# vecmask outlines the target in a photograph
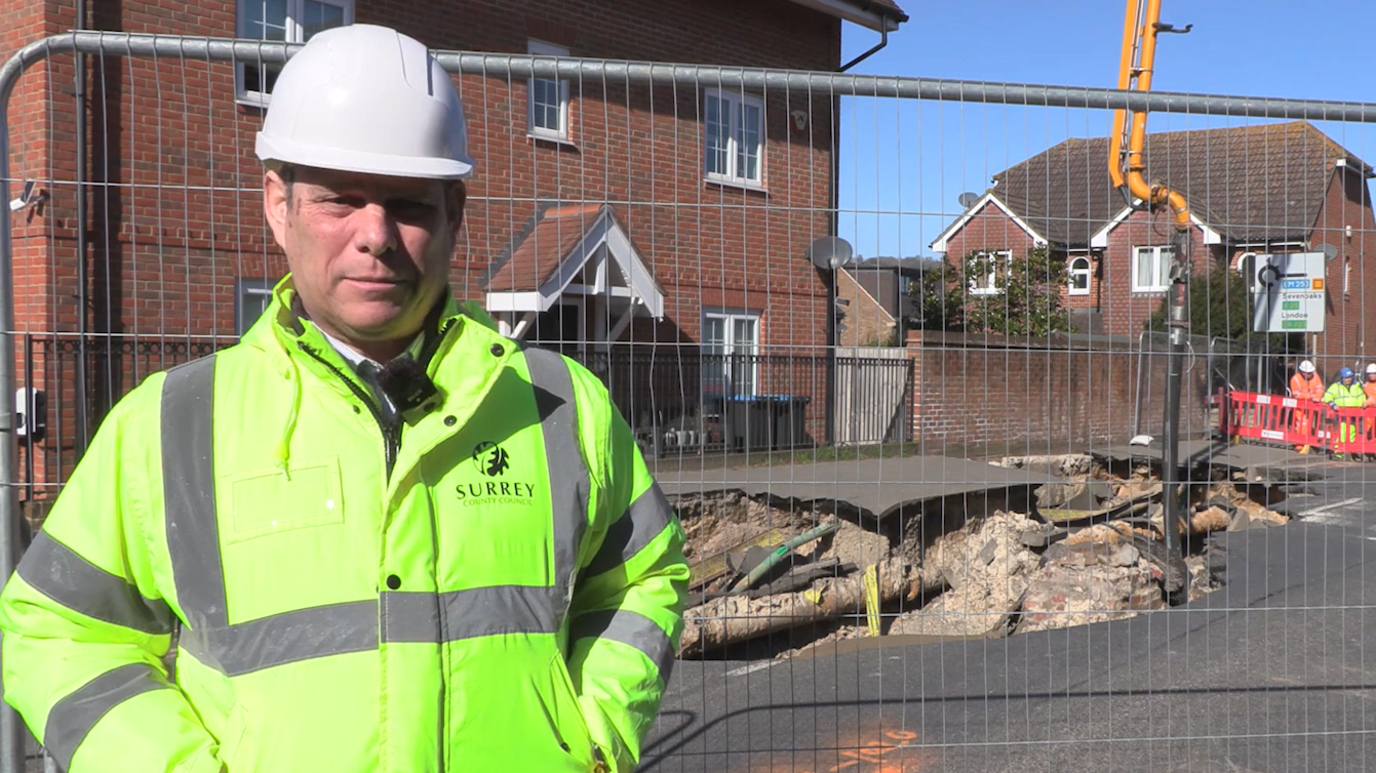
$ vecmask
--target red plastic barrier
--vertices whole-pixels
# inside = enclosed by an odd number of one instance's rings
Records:
[[[1228,392],[1222,401],[1221,430],[1232,438],[1247,438],[1345,453],[1376,454],[1376,407],[1334,409],[1322,402],[1247,392]]]

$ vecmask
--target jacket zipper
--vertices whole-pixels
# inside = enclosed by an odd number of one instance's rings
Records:
[[[400,444],[400,422],[387,422],[372,396],[366,393],[337,367],[325,359],[315,350],[302,341],[297,341],[298,348],[318,361],[346,384],[354,395],[366,405],[383,435],[388,480],[393,471]],[[426,344],[419,360],[421,367],[428,370],[429,364],[446,335],[454,326],[455,320],[451,317],[443,324],[435,337]]]
[[[450,318],[441,326],[436,336],[426,344],[420,353],[420,357],[418,362],[422,369],[428,370],[430,362],[447,334],[455,324],[455,318]]]
[[[318,352],[303,342],[298,341],[298,347],[327,368],[346,385],[355,396],[366,405],[383,435],[387,473],[389,479],[392,474],[400,442],[399,423],[390,423],[386,421],[372,396],[367,394],[351,379],[346,376],[340,369],[320,356]]]

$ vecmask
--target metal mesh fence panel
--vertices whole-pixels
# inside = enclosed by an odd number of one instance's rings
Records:
[[[1261,427],[1260,397],[1289,398],[1299,361],[1312,360],[1326,389],[1342,366],[1362,371],[1376,313],[1376,284],[1364,281],[1376,244],[1369,186],[1376,105],[1193,95],[444,51],[438,55],[461,91],[477,166],[450,280],[456,296],[480,301],[504,334],[565,353],[603,380],[684,525],[691,572],[680,651],[639,767],[648,771],[787,771],[1370,770],[1376,721],[1366,640],[1373,631],[1370,505],[1376,421],[1318,398]],[[251,152],[264,110],[248,93],[297,47],[190,37],[73,33],[31,45],[0,70],[4,128],[0,191],[13,205],[3,232],[0,364],[10,438],[5,507],[14,554],[25,546],[113,405],[150,374],[237,343],[288,269],[262,217],[262,170]],[[1191,201],[1189,339],[1181,402],[1181,545],[1163,540],[1163,296],[1172,259],[1168,211],[1147,209],[1109,184],[1109,126],[1118,107],[1151,108],[1146,169]],[[1293,290],[1317,295],[1275,332],[1256,330],[1257,303]],[[18,771],[15,716],[7,710],[5,772]],[[1318,255],[1267,275],[1282,255]]]

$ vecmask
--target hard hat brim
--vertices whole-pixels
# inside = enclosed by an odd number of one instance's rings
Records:
[[[268,138],[260,131],[256,136],[256,154],[262,161],[272,161],[332,170],[389,176],[450,180],[472,178],[475,167],[472,159],[466,156],[454,159],[372,153],[301,144],[282,138]]]

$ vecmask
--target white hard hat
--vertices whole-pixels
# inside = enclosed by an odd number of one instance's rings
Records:
[[[336,170],[420,178],[457,179],[472,176],[474,163],[467,150],[466,121],[456,89],[448,75],[422,43],[392,29],[375,25],[353,24],[319,32],[285,64],[275,84],[263,126],[255,141],[259,159]]]
[[[1299,371],[1306,373],[1311,373],[1315,372],[1315,367],[1311,360],[1303,360],[1299,365]]]
[[[1370,374],[1376,373],[1376,363],[1369,363],[1365,369],[1365,373]]]

